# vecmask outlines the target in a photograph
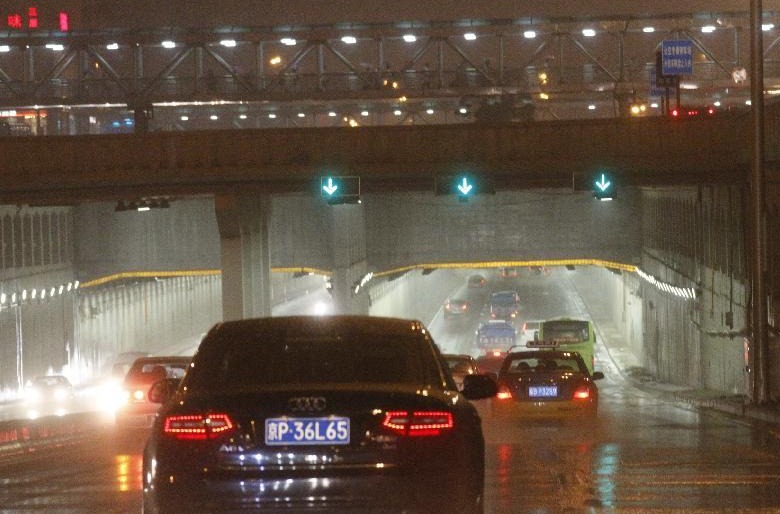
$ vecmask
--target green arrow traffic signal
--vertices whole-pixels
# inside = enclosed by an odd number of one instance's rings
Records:
[[[356,203],[360,203],[360,181],[359,177],[351,176],[326,176],[320,178],[320,196],[326,200],[329,204]]]
[[[491,181],[487,178],[469,174],[458,174],[454,175],[444,175],[436,177],[435,192],[440,195],[456,195],[460,201],[465,202],[470,198],[480,194],[492,194],[495,192]]]
[[[607,174],[602,172],[596,175],[592,182],[592,189],[594,197],[595,198],[601,201],[608,201],[613,200],[616,196],[616,188],[614,179]]]

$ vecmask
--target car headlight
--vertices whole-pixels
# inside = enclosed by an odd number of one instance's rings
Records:
[[[41,400],[41,394],[39,390],[34,388],[32,389],[28,389],[25,394],[27,400],[33,402],[37,402]]]

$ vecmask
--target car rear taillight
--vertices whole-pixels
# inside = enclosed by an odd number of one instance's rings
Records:
[[[581,386],[575,390],[573,395],[574,399],[589,399],[590,397],[590,388],[587,386]]]
[[[451,412],[443,411],[416,411],[412,412],[404,411],[387,411],[381,425],[387,428],[398,434],[408,436],[435,436],[454,427],[454,420]]]
[[[512,398],[512,394],[510,390],[507,386],[503,384],[498,387],[497,395],[496,393],[496,398],[500,400],[505,400],[510,399]]]
[[[201,440],[214,439],[231,432],[234,428],[234,424],[230,417],[226,414],[204,414],[200,415],[172,415],[165,418],[163,425],[163,434],[182,440]]]

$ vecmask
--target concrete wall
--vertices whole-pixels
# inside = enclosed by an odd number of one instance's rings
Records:
[[[171,201],[169,209],[152,209],[147,212],[127,211],[115,212],[115,203],[89,203],[78,206],[74,211],[76,267],[82,280],[97,278],[121,272],[148,271],[171,271],[220,268],[220,246],[213,201],[209,198]]]
[[[309,267],[331,271],[333,265],[333,241],[334,231],[332,213],[333,207],[328,205],[316,195],[294,195],[278,195],[273,197],[269,231],[272,243],[271,252],[272,266]],[[348,232],[350,227],[343,227]]]
[[[369,315],[377,316],[391,316],[395,317],[417,319],[428,325],[432,322],[433,318],[444,302],[455,288],[462,285],[469,274],[468,270],[440,269],[428,275],[423,275],[421,270],[412,270],[401,275],[393,280],[381,279],[372,284],[369,291],[370,301]]]
[[[620,191],[620,201],[596,202],[590,194],[563,189],[506,192],[478,197],[464,204],[454,198],[410,193],[365,196],[367,218],[368,260],[378,269],[392,269],[399,266],[418,263],[555,259],[602,259],[632,264],[638,263],[641,255],[641,198],[637,192],[627,188]]]
[[[747,296],[743,214],[745,207],[740,190],[729,188],[700,187],[686,189],[645,191],[643,202],[644,250],[641,268],[662,282],[683,287],[694,287],[697,291],[696,301],[686,300],[643,281],[639,290],[644,306],[644,338],[643,365],[662,380],[692,387],[702,387],[734,394],[746,393],[743,352],[743,340],[747,332],[748,300]]]
[[[694,388],[705,388],[729,394],[747,393],[743,342],[747,331],[747,294],[743,242],[743,203],[739,190],[724,187],[643,191],[641,223],[644,245],[640,270],[657,281],[653,284],[638,274],[626,273],[619,275],[602,268],[578,268],[576,273],[570,275],[572,284],[581,295],[594,321],[610,328],[612,336],[622,338],[638,368],[661,381]],[[696,299],[673,293],[673,287],[696,290]],[[771,361],[770,368],[777,374],[777,361]],[[777,386],[772,385],[773,394],[777,397]]]
[[[617,344],[612,345],[611,352],[624,352],[621,356],[621,362],[628,363],[629,367],[640,368],[644,346],[643,333],[643,305],[637,291],[640,286],[640,278],[632,273],[617,273],[601,267],[594,266],[576,267],[576,272],[565,274],[571,286],[581,298],[592,320],[601,331],[597,336],[597,342],[606,339]],[[624,372],[631,373],[631,368]]]
[[[130,283],[123,285],[81,290],[75,312],[76,334],[71,369],[73,376],[81,380],[98,377],[105,373],[119,353],[134,351],[145,351],[158,354],[184,354],[200,341],[200,336],[222,317],[220,276],[213,275],[202,277],[183,277]]]
[[[636,265],[641,259],[641,207],[639,191],[624,187],[616,202],[595,202],[589,193],[560,189],[506,192],[478,197],[466,203],[458,202],[454,197],[420,193],[365,195],[362,204],[330,206],[314,195],[281,195],[273,197],[269,229],[271,265],[275,267],[304,267],[333,271],[338,256],[339,268],[367,261],[349,274],[349,283],[360,279],[366,271],[383,271],[420,263],[554,259],[602,259]],[[114,203],[87,204],[75,210],[76,267],[82,281],[121,272],[220,269],[219,235],[211,198],[171,201],[171,208],[140,213],[132,211],[114,212]],[[344,213],[361,210],[360,218],[353,220]]]

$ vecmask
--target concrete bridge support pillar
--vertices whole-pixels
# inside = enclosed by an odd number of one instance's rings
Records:
[[[218,195],[215,199],[216,215],[220,234],[221,252],[223,320],[233,320],[271,315],[271,291],[270,268],[269,223],[271,199],[264,195],[235,195]]]
[[[360,282],[367,272],[365,212],[363,204],[346,204],[331,207],[333,252],[334,262],[333,273],[331,277],[334,313],[341,314],[368,314],[369,307],[367,287],[354,294],[355,284]]]

